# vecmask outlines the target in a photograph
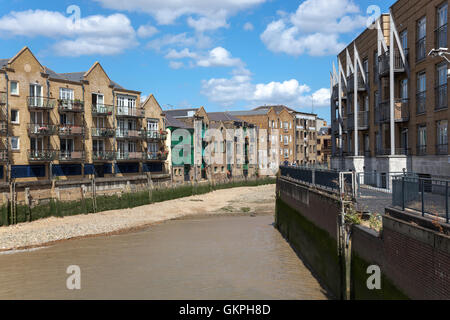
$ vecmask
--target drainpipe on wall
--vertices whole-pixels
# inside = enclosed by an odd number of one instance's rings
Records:
[[[11,178],[10,175],[10,164],[11,166],[9,155],[9,139],[10,141],[9,132],[9,78],[7,73],[5,70],[4,77],[5,75],[6,87],[6,126],[7,130],[6,149],[7,158],[6,167],[6,173],[5,171],[6,177],[6,182],[10,182]]]
[[[53,180],[52,169],[52,165],[53,159],[50,163],[48,168],[49,172],[49,177],[51,181]],[[50,82],[47,77],[46,83],[47,85],[47,98],[50,99]],[[47,123],[50,123],[50,113],[49,111],[48,116]],[[50,145],[50,141],[51,137],[50,136],[48,137],[49,141],[49,145]]]
[[[116,140],[117,129],[116,124],[116,109],[115,104],[116,96],[114,88],[112,91],[113,95],[113,105],[112,103],[113,109],[113,113],[112,111],[113,119],[113,128],[116,132],[116,134],[114,134],[113,143],[113,152],[116,156],[117,155]],[[115,156],[114,158],[112,167],[113,176],[116,176],[116,165],[117,161]]]
[[[83,114],[83,125],[85,128],[86,130],[85,121],[85,88],[83,83],[81,84],[82,88],[82,99],[84,111]],[[85,176],[85,170],[86,157],[87,153],[86,152],[86,148],[85,151],[85,162],[82,167],[82,173],[83,179]],[[83,137],[83,147],[85,148],[86,134],[86,132],[84,132]],[[85,129],[84,131],[86,131]]]

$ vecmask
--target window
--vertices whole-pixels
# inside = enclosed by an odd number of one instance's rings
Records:
[[[20,138],[18,137],[11,137],[11,148],[13,151],[17,151],[20,150]]]
[[[436,71],[436,76],[437,74],[436,83],[436,93],[435,95],[436,99],[436,103],[435,108],[436,110],[448,108],[447,107],[447,63],[445,62],[438,65],[437,64]]]
[[[436,150],[438,155],[447,155],[448,153],[448,120],[442,120],[437,122],[437,145]]]
[[[74,100],[74,91],[73,89],[65,88],[60,88],[60,99],[65,100]]]
[[[425,72],[424,72],[417,74],[417,95],[416,99],[417,111],[418,114],[425,113],[426,109],[426,76]]]
[[[156,143],[148,143],[147,150],[150,153],[157,153],[158,151],[158,144]]]
[[[407,30],[403,30],[405,31],[401,32],[400,37],[400,41],[404,51],[406,51],[408,48],[408,34]]]
[[[427,136],[426,129],[426,125],[420,125],[418,128],[418,139],[417,154],[420,155],[424,155],[426,152],[426,146]]]
[[[19,124],[19,110],[13,109],[11,109],[11,123],[18,124]]]
[[[16,81],[11,81],[10,84],[10,90],[12,95],[19,95],[19,83]]]
[[[158,131],[158,120],[153,119],[149,119],[148,121],[147,119],[147,130],[150,131]]]
[[[408,100],[408,78],[401,80],[400,87],[400,97],[402,100],[403,101]]]
[[[426,56],[426,17],[424,17],[417,21],[417,46],[416,51],[417,61],[423,60]]]
[[[436,47],[439,48],[446,48],[447,46],[447,31],[448,9],[448,5],[449,4],[445,3],[437,9],[437,20],[436,41]]]

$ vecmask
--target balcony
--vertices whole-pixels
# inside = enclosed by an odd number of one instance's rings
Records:
[[[404,122],[409,121],[409,99],[394,99],[394,122]],[[387,100],[380,103],[378,111],[376,111],[377,123],[385,123],[390,122],[390,102],[391,101]]]
[[[358,112],[358,130],[367,130],[369,127],[369,111],[362,111]],[[354,128],[354,114],[349,114],[349,116],[347,119],[347,127],[349,130],[353,130]]]
[[[138,161],[143,160],[143,153],[141,152],[124,152],[120,151],[116,153],[116,160],[119,161],[133,161],[131,160]]]
[[[417,41],[416,46],[416,61],[419,62],[425,59],[427,55],[426,48],[426,37],[424,37]]]
[[[92,160],[96,162],[103,161],[113,161],[115,158],[115,152],[113,151],[93,151],[92,156]]]
[[[145,111],[143,108],[139,108],[121,107],[117,107],[117,112],[116,116],[119,117],[125,117],[144,118],[145,116]]]
[[[352,93],[350,92],[354,92],[354,73],[347,78],[347,92]],[[358,79],[357,83],[358,87],[357,91],[364,91],[366,90],[366,86],[363,79],[362,75],[359,72],[358,75]],[[368,75],[366,72],[366,80],[368,80]]]
[[[92,104],[92,115],[97,116],[105,116],[112,115],[114,106],[110,105],[100,104]]]
[[[435,35],[436,43],[435,47],[438,48],[447,48],[447,24],[444,25],[435,30]]]
[[[8,151],[5,149],[0,149],[0,162],[7,162],[8,158]]]
[[[166,152],[146,152],[143,154],[144,160],[164,161],[166,161],[168,157],[168,153]]]
[[[115,129],[111,128],[92,128],[91,131],[92,137],[95,138],[111,138],[115,136]]]
[[[418,145],[416,150],[416,154],[419,156],[421,156],[426,155],[427,147],[426,145]]]
[[[7,93],[2,91],[0,91],[0,105],[5,105],[7,100]]]
[[[148,140],[162,141],[167,139],[167,132],[166,132],[162,130],[158,131],[149,130],[145,130],[144,133],[145,138]]]
[[[379,60],[378,64],[379,68],[378,73],[380,77],[382,77],[389,76],[390,72],[390,52],[389,50],[383,54],[378,58]],[[403,62],[400,52],[400,50],[396,49],[394,51],[394,73],[402,73],[406,71],[405,65]],[[404,48],[404,52],[406,60],[410,59],[409,58],[409,50]]]
[[[426,92],[421,92],[416,94],[416,113],[419,114],[424,114],[426,111]]]
[[[447,84],[446,84],[436,87],[435,90],[436,90],[435,95],[436,102],[435,103],[435,110],[439,110],[446,109],[448,106],[448,91]]]
[[[339,96],[339,90],[338,85],[335,85],[332,90],[332,100],[334,101],[338,100]]]
[[[34,110],[50,110],[54,108],[56,100],[52,98],[42,97],[27,97],[27,102],[29,109]]]
[[[58,152],[56,150],[52,150],[48,149],[49,150],[28,150],[28,160],[31,162],[50,162],[57,159],[58,156]]]
[[[403,155],[407,156],[411,154],[410,149],[405,147],[401,147],[399,148],[395,148],[394,153],[394,155]],[[391,149],[389,148],[385,148],[377,147],[376,150],[376,155],[379,156],[387,156],[391,155]]]
[[[56,125],[42,124],[35,124],[31,123],[29,124],[28,125],[28,134],[31,136],[48,136],[55,135],[57,132],[58,128]]]
[[[144,131],[140,130],[133,130],[118,128],[116,131],[116,138],[119,139],[142,139],[144,135]]]
[[[81,101],[77,99],[76,100],[58,99],[58,104],[60,113],[61,112],[74,112],[78,113],[80,112],[84,112],[84,103]]]
[[[444,144],[437,144],[436,147],[436,154],[439,155],[448,155],[448,143]]]
[[[60,137],[79,136],[84,136],[85,130],[86,129],[82,126],[65,124],[60,124],[59,127],[58,133]]]
[[[80,150],[78,151],[60,151],[59,156],[59,161],[75,161],[77,162],[86,160],[85,159],[85,152]]]

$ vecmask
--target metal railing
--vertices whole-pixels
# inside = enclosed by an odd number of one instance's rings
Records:
[[[163,152],[144,152],[143,156],[144,160],[156,160],[163,161],[167,160],[168,156],[168,154]]]
[[[0,162],[6,162],[8,159],[8,151],[5,149],[0,149]]]
[[[379,58],[379,65],[378,63],[379,68],[378,73],[380,76],[384,76],[389,74],[390,70],[390,52],[389,50],[382,54]],[[404,72],[405,70],[405,65],[403,62],[401,54],[399,49],[395,49],[394,52],[394,72]],[[406,59],[410,58],[409,57],[409,51],[408,49],[404,49],[404,54]]]
[[[84,110],[84,102],[80,100],[59,99],[58,99],[58,107],[60,112],[83,112]]]
[[[416,154],[421,156],[426,155],[426,151],[427,147],[426,145],[418,145],[416,150]]]
[[[92,157],[93,161],[111,161],[115,159],[115,152],[113,151],[93,151],[92,153]]]
[[[402,210],[409,209],[420,214],[424,217],[433,217],[443,219],[449,224],[449,201],[450,193],[449,191],[450,181],[445,179],[429,178],[424,178],[417,176],[405,176],[398,176],[393,178],[392,205],[396,207],[400,207]]]
[[[394,100],[394,122],[401,122],[408,121],[410,113],[409,112],[409,99],[404,99],[400,98]],[[376,122],[379,123],[379,122],[384,123],[390,121],[390,100],[385,100],[380,103],[376,113]]]
[[[142,118],[145,117],[145,110],[142,108],[137,108],[123,107],[119,107],[118,105],[117,109],[117,113],[116,116],[136,117]]]
[[[0,91],[0,105],[5,105],[7,100],[7,93],[3,91]]]
[[[50,149],[45,149],[47,150],[28,150],[28,157],[29,161],[36,161],[47,162],[52,161],[57,159],[58,155],[58,151]]]
[[[58,130],[58,126],[54,125],[46,124],[37,124],[31,123],[29,124],[28,125],[28,131],[29,135],[38,136],[45,136],[54,135],[56,134]]]
[[[447,48],[447,24],[444,25],[435,30],[436,48]]]
[[[71,151],[65,150],[59,152],[59,160],[62,161],[84,161],[85,159],[85,154],[84,150],[79,150]]]
[[[59,125],[58,135],[61,136],[83,136],[85,132],[85,130],[84,126],[75,125],[69,124],[63,124]]]
[[[354,74],[351,74],[347,79],[347,92],[354,92]],[[358,91],[362,91],[366,89],[366,86],[363,79],[362,75],[359,73],[358,72],[357,89]],[[366,73],[366,81],[368,80],[368,76]]]
[[[113,105],[99,104],[92,104],[92,114],[95,115],[112,115],[114,106]]]
[[[401,147],[399,148],[395,148],[394,153],[394,155],[404,155],[406,156],[411,154],[410,149],[405,147]],[[378,147],[377,149],[376,147],[376,155],[381,156],[391,155],[391,149],[389,148],[382,148]]]
[[[368,129],[369,125],[369,111],[359,111],[358,114],[358,130],[364,130]],[[347,128],[351,130],[355,129],[354,128],[354,114],[349,114],[349,116],[347,119]]]
[[[435,100],[436,98],[435,105],[435,110],[446,109],[448,105],[448,98],[447,100],[448,94],[448,88],[447,84],[442,84],[444,85],[437,86],[435,89]]]
[[[444,144],[437,144],[436,147],[436,155],[448,155],[448,143]]]
[[[163,131],[151,130],[144,130],[143,135],[144,133],[145,138],[149,140],[166,140],[167,138],[167,132]]]
[[[358,186],[359,194],[361,194],[361,187],[368,189],[380,191],[387,193],[392,193],[392,181],[394,177],[405,174],[402,172],[385,172],[369,171],[367,172],[360,172],[356,174]]]
[[[425,59],[427,54],[426,49],[426,37],[423,37],[416,42],[416,61],[420,61]]]
[[[143,153],[141,152],[128,152],[118,151],[120,152],[116,152],[116,160],[119,161],[138,160],[143,160]]]
[[[91,133],[92,137],[102,138],[111,138],[115,136],[116,130],[112,128],[91,128]]]
[[[56,100],[53,98],[44,97],[36,96],[31,96],[27,97],[27,103],[29,108],[32,109],[43,109],[41,110],[49,109],[53,109],[55,105]]]
[[[142,139],[144,135],[144,131],[142,130],[132,130],[120,128],[116,129],[116,138],[123,139]]]
[[[426,92],[421,92],[416,94],[416,110],[417,114],[422,114],[426,112]]]

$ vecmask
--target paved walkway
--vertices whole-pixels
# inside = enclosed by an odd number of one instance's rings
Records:
[[[359,209],[365,212],[376,213],[380,214],[385,212],[385,208],[392,205],[392,194],[374,190],[369,189],[362,187],[360,189],[360,194],[357,198],[358,208]]]

